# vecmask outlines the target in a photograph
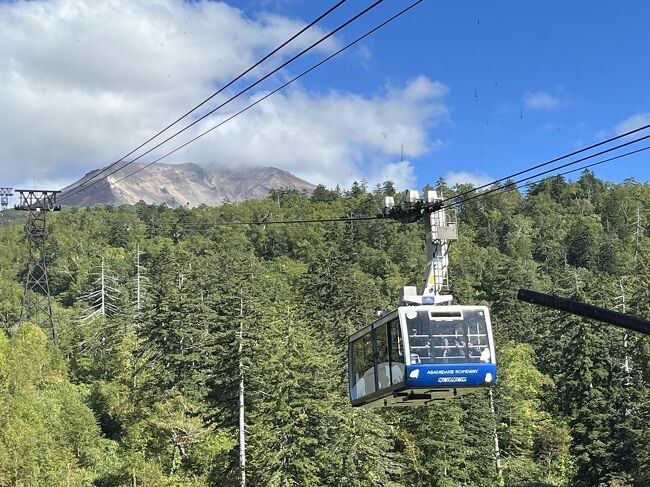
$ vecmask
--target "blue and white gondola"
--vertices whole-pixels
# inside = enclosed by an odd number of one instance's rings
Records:
[[[496,364],[492,331],[488,308],[484,306],[455,305],[451,306],[418,305],[414,306],[403,306],[392,312],[384,315],[372,324],[360,330],[349,338],[349,378],[351,403],[355,406],[372,406],[425,405],[433,401],[448,399],[491,386],[496,380]]]

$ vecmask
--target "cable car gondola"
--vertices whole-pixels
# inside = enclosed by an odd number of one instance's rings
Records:
[[[416,191],[407,190],[402,203],[396,207],[391,197],[385,197],[381,216],[409,223],[425,218],[426,242],[428,258],[427,272],[419,293],[414,287],[406,286],[403,291],[403,305],[350,336],[348,346],[350,399],[353,406],[395,406],[426,405],[435,401],[448,399],[494,385],[497,373],[495,350],[488,307],[476,305],[450,305],[453,297],[442,292],[447,288],[448,242],[457,238],[456,224],[448,221],[442,202],[435,191],[428,191],[425,200],[421,200]]]
[[[493,384],[496,378],[496,363],[488,309],[483,306],[450,306],[420,305],[416,306],[402,306],[352,335],[349,340],[349,373],[351,402],[354,406],[367,405],[419,405],[434,401],[452,398]]]

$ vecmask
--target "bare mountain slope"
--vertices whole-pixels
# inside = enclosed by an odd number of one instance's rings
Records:
[[[270,190],[285,188],[309,192],[313,191],[314,185],[298,178],[290,173],[273,167],[233,169],[215,167],[207,168],[190,163],[184,164],[156,164],[121,181],[120,179],[138,169],[142,168],[145,164],[133,164],[111,176],[102,178],[100,182],[89,189],[72,195],[64,200],[64,204],[78,206],[91,206],[99,204],[134,204],[141,201],[152,204],[166,204],[172,207],[185,206],[193,207],[202,204],[216,206],[221,204],[226,200],[233,202],[266,197]],[[67,193],[94,176],[100,171],[96,170],[86,174],[83,178],[64,189],[63,194]]]

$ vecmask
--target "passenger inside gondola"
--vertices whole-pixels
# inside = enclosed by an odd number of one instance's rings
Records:
[[[490,362],[491,358],[490,354],[486,324],[482,311],[467,310],[462,317],[449,319],[451,317],[438,318],[431,316],[425,311],[415,311],[406,313],[407,328],[409,332],[409,341],[411,364],[440,363]]]

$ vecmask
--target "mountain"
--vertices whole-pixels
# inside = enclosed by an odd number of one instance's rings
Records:
[[[225,201],[235,202],[266,197],[271,189],[290,189],[299,191],[312,192],[316,186],[301,179],[286,171],[272,167],[230,169],[219,167],[203,167],[192,163],[178,164],[156,164],[126,178],[135,171],[143,169],[145,165],[136,163],[107,177],[103,177],[91,188],[71,195],[65,199],[64,204],[76,206],[91,206],[99,204],[134,204],[140,201],[151,204],[165,204],[171,207],[185,206],[194,207],[203,204],[214,206],[220,205]],[[89,181],[102,170],[94,170],[64,189],[61,196],[65,195],[81,185],[85,188],[89,186]]]

